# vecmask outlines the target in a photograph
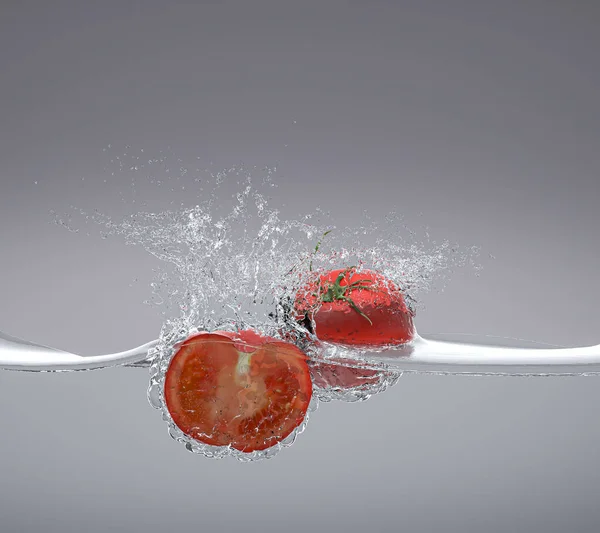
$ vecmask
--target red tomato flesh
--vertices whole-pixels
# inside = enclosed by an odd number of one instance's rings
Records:
[[[369,270],[359,271],[353,268],[334,270],[315,275],[296,295],[294,309],[297,320],[311,323],[317,338],[323,341],[352,346],[373,347],[406,343],[414,337],[413,314],[407,306],[403,294],[397,286],[380,274]]]
[[[222,332],[196,334],[185,340],[172,358],[166,375],[164,389],[166,406],[175,424],[188,436],[202,443],[214,446],[229,446],[243,452],[252,452],[269,448],[286,438],[303,422],[312,396],[312,384],[305,354],[293,344],[260,335],[248,330],[236,333]]]

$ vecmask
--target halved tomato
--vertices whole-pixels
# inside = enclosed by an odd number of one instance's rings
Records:
[[[183,342],[173,357],[166,374],[164,389],[166,406],[175,424],[188,436],[202,443],[215,446],[229,446],[244,453],[267,449],[288,437],[304,420],[312,395],[312,384],[305,353],[293,344],[264,336],[250,330],[234,333],[221,331],[193,335]]]

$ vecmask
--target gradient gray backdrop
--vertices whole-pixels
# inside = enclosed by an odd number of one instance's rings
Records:
[[[511,336],[567,345],[599,343],[600,110],[600,5],[590,1],[364,1],[82,2],[2,0],[0,12],[0,330],[86,355],[125,349],[157,337],[162,321],[156,309],[143,305],[157,263],[140,249],[51,225],[48,210],[67,211],[70,204],[106,212],[127,212],[118,192],[129,191],[129,181],[105,183],[106,146],[143,148],[153,157],[170,146],[176,154],[219,168],[235,164],[279,166],[279,186],[272,194],[294,215],[322,204],[342,224],[353,223],[352,205],[375,213],[396,209],[415,230],[427,224],[433,238],[483,247],[481,276],[459,269],[443,293],[428,293],[416,324],[421,332],[462,332]],[[419,533],[596,532],[600,529],[600,434],[598,423],[600,379],[406,377],[393,389],[362,404],[322,405],[297,443],[271,461],[249,464],[193,456],[169,438],[159,414],[146,403],[147,371],[132,368],[70,374],[0,373],[0,532],[219,531],[403,531]],[[149,187],[149,201],[168,208],[170,195]]]

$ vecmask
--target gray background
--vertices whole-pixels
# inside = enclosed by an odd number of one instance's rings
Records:
[[[417,324],[421,332],[495,334],[568,345],[599,343],[598,310],[600,159],[598,3],[582,1],[459,1],[137,2],[35,2],[4,0],[0,6],[0,295],[0,330],[32,340],[87,354],[123,349],[157,337],[162,321],[156,309],[144,305],[155,262],[140,249],[115,240],[70,233],[50,222],[49,210],[66,211],[71,204],[116,214],[127,209],[119,194],[131,183],[106,180],[104,147],[129,144],[155,155],[170,146],[176,153],[221,167],[239,163],[280,166],[279,186],[272,194],[294,214],[325,204],[341,224],[353,222],[352,204],[374,212],[397,209],[415,229],[427,224],[433,237],[483,247],[481,276],[459,269],[443,291],[425,295]],[[362,404],[322,405],[294,446],[270,461],[251,464],[209,460],[188,453],[166,435],[166,426],[146,402],[147,373],[143,370],[118,369],[74,374],[0,373],[0,528],[1,532],[128,531],[258,531],[563,532],[596,532],[600,527],[599,424],[600,382],[594,378],[531,379],[405,376],[395,388]],[[169,193],[149,188],[149,203],[168,205]]]

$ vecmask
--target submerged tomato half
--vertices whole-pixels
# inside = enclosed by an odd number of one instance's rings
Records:
[[[414,336],[413,314],[407,306],[403,294],[397,286],[380,274],[369,270],[359,271],[353,268],[328,271],[316,275],[297,293],[294,305],[294,311],[297,320],[313,328],[317,338],[323,341],[352,346],[381,346],[405,343],[411,340]]]
[[[175,424],[188,436],[205,444],[216,446],[229,446],[244,453],[267,449],[288,437],[304,420],[312,395],[312,385],[306,355],[293,344],[262,336],[250,330],[237,333],[221,332],[196,334],[183,342],[173,357],[166,374],[164,390],[166,406]]]

